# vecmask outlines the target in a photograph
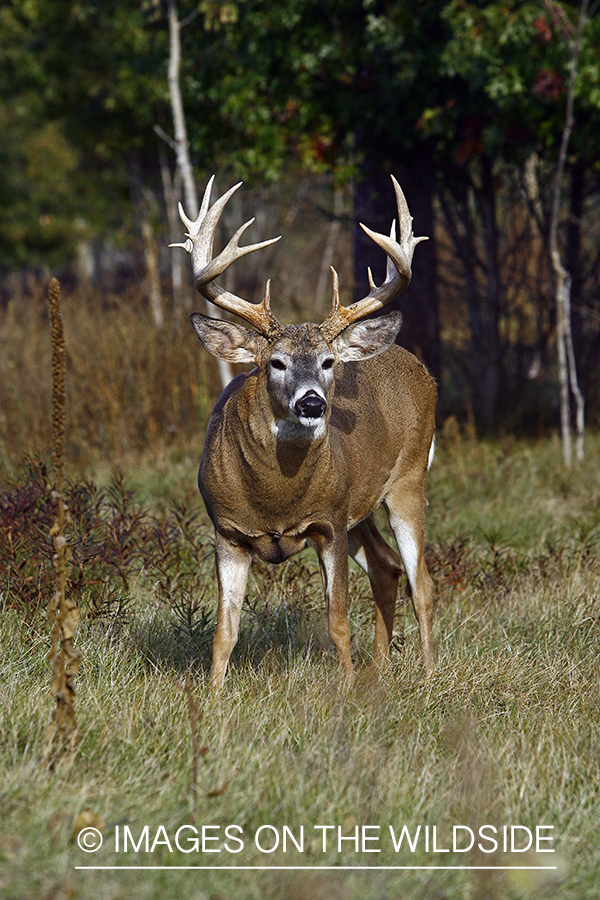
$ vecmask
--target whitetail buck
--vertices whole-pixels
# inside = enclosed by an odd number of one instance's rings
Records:
[[[402,560],[407,574],[420,633],[422,659],[427,672],[433,669],[432,612],[433,585],[424,560],[425,478],[433,450],[436,387],[425,367],[411,354],[394,343],[402,321],[399,311],[367,321],[363,318],[398,295],[410,284],[413,249],[422,238],[414,238],[410,213],[399,185],[393,178],[399,217],[399,242],[393,226],[389,237],[362,228],[389,256],[384,284],[377,288],[369,271],[370,292],[365,298],[345,308],[339,303],[338,277],[333,269],[333,309],[322,324],[281,325],[271,313],[269,280],[261,304],[245,301],[214,282],[235,260],[280,238],[240,248],[239,240],[253,219],[241,226],[221,253],[213,258],[213,237],[223,209],[238,184],[210,206],[211,178],[196,222],[188,219],[180,205],[180,215],[187,229],[187,241],[177,245],[191,253],[195,286],[206,299],[250,323],[255,330],[194,313],[190,318],[201,343],[211,354],[234,363],[254,363],[252,371],[235,377],[220,397],[209,419],[198,484],[214,526],[219,605],[210,679],[211,686],[220,688],[237,635],[252,554],[277,565],[310,544],[318,553],[327,602],[329,634],[336,647],[344,675],[352,676],[348,615],[348,553],[370,577],[376,608],[374,659],[379,666],[388,658]],[[373,512],[384,503],[401,556],[387,546],[374,524]]]

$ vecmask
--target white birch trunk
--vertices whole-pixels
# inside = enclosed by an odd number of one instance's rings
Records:
[[[578,384],[575,355],[572,341],[570,296],[571,276],[562,264],[558,243],[558,225],[562,184],[566,163],[568,145],[574,122],[573,110],[575,86],[582,35],[587,17],[588,0],[582,0],[577,31],[573,42],[565,121],[554,184],[550,230],[550,254],[556,280],[557,344],[559,372],[561,429],[561,436],[564,462],[569,468],[572,463],[572,446],[570,394],[572,393],[576,403],[577,457],[583,460],[584,448],[584,399]]]
[[[184,206],[189,217],[196,218],[199,211],[198,196],[190,158],[185,117],[179,79],[181,56],[180,26],[177,3],[173,0],[169,0],[168,11],[170,50],[168,73],[168,82],[173,116],[177,165],[181,173],[183,184]],[[220,381],[222,389],[231,381],[233,374],[230,364],[222,360],[217,360]],[[222,318],[221,311],[207,302],[206,307],[208,315],[214,318]]]

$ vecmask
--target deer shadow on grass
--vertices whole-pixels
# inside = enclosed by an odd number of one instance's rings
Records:
[[[327,634],[325,609],[307,608],[283,599],[273,602],[263,599],[245,599],[237,644],[230,659],[230,668],[234,669],[248,666],[258,671],[266,666],[288,665],[298,658],[316,657],[324,653],[335,655],[335,650]],[[212,601],[191,602],[188,598],[174,605],[168,613],[161,612],[148,621],[130,624],[132,643],[149,665],[171,670],[177,673],[192,672],[202,676],[208,676],[212,659],[212,645],[216,627],[217,605]]]
[[[257,671],[289,666],[299,659],[322,659],[324,654],[337,664],[337,654],[328,633],[326,606],[320,572],[313,552],[307,549],[279,566],[274,566],[255,559],[252,566],[251,577],[243,606],[238,639],[230,660],[230,669],[250,668]],[[209,675],[212,659],[212,646],[216,628],[218,603],[213,581],[206,570],[194,585],[180,582],[165,595],[155,614],[140,621],[129,621],[132,643],[149,665],[177,672],[196,672],[200,677]],[[352,652],[357,662],[371,663],[371,637],[373,606],[367,577],[352,564],[350,584],[352,631]]]

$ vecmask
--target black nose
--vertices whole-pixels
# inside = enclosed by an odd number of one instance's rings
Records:
[[[295,403],[295,410],[297,415],[307,418],[319,418],[323,416],[327,408],[327,402],[314,391],[310,391],[301,398]]]

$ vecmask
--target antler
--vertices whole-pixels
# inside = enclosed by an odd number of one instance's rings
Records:
[[[396,239],[395,220],[392,225],[389,237],[372,231],[361,223],[363,229],[387,254],[386,278],[379,288],[375,285],[370,267],[368,273],[370,292],[366,297],[344,308],[340,303],[338,277],[333,267],[333,297],[332,310],[321,326],[321,331],[327,340],[331,341],[346,327],[380,308],[405,290],[411,279],[411,265],[415,246],[428,237],[415,237],[412,230],[412,220],[405,197],[396,179],[391,175],[396,197],[399,226],[399,243]]]
[[[243,247],[239,247],[239,241],[245,231],[256,220],[252,218],[239,228],[219,255],[213,259],[213,247],[216,228],[226,204],[234,192],[241,186],[242,182],[235,185],[210,206],[210,196],[214,178],[214,174],[208,182],[197,219],[193,221],[188,218],[180,202],[179,213],[182,221],[187,229],[185,243],[170,243],[169,247],[181,247],[191,254],[194,282],[197,289],[204,297],[222,309],[235,314],[254,326],[260,334],[268,338],[282,327],[270,310],[270,282],[267,281],[262,302],[258,304],[249,302],[213,283],[233,262],[254,251],[268,246],[278,241],[278,237]]]

